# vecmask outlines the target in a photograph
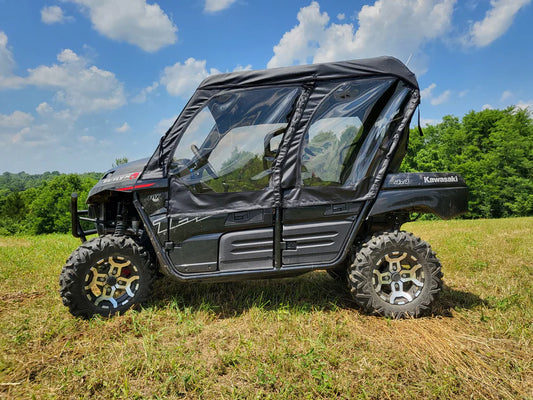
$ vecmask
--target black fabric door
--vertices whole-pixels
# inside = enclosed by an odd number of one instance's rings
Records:
[[[275,192],[271,182],[272,166],[277,156],[277,151],[289,122],[295,101],[301,91],[299,87],[263,88],[225,91],[214,96],[193,116],[181,135],[173,156],[170,172],[168,219],[168,237],[174,247],[170,254],[176,268],[184,272],[190,272],[265,269],[273,268],[273,223],[272,212]]]
[[[365,203],[373,198],[372,188],[401,124],[405,124],[404,111],[412,90],[396,78],[385,78],[375,79],[368,78],[344,82],[336,82],[317,86],[309,101],[299,130],[293,139],[292,154],[286,162],[293,167],[291,172],[288,167],[283,178],[283,241],[282,262],[284,267],[288,267],[306,264],[328,264],[336,262],[346,245],[351,230]]]

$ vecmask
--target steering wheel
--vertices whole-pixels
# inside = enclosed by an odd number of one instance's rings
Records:
[[[219,178],[217,174],[214,169],[209,162],[206,157],[202,156],[199,150],[195,144],[191,144],[191,149],[195,157],[198,159],[200,166],[205,166],[205,168],[207,172],[212,178],[217,179]]]

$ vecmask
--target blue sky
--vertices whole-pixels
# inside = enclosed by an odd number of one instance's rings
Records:
[[[435,123],[448,114],[460,116],[471,110],[517,106],[533,110],[533,0],[398,0],[358,1],[324,0],[312,1],[192,0],[187,2],[172,0],[33,0],[0,0],[0,171],[38,173],[56,170],[63,172],[106,171],[119,156],[134,159],[150,156],[157,145],[160,136],[178,115],[199,82],[210,74],[251,68],[258,69],[307,63],[390,55],[408,63],[418,77],[423,96],[421,110],[423,123]]]

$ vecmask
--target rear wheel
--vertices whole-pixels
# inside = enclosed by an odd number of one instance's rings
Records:
[[[123,312],[136,305],[145,301],[150,294],[156,271],[154,270],[149,253],[132,239],[124,236],[103,236],[92,239],[78,247],[70,256],[60,275],[60,292],[63,302],[74,316],[88,318],[96,314],[110,316],[118,312]]]
[[[373,237],[363,245],[356,255],[349,272],[349,281],[353,298],[360,307],[369,312],[395,318],[399,318],[412,316],[417,317],[429,311],[432,303],[442,288],[442,278],[441,265],[428,243],[408,232],[399,231],[381,233]]]

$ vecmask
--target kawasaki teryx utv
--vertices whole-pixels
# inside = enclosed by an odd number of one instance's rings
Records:
[[[400,228],[410,217],[411,212],[433,213],[446,219],[467,211],[467,189],[462,178],[454,173],[396,173],[406,152],[411,118],[419,103],[420,94],[415,76],[398,59],[381,58],[215,75],[203,81],[171,128],[167,131],[152,157],[110,169],[88,195],[88,217],[79,217],[75,193],[72,198],[72,233],[84,242],[72,254],[60,274],[61,298],[74,316],[113,315],[148,299],[157,270],[183,281],[223,281],[291,276],[321,269],[347,282],[356,303],[366,311],[392,317],[417,316],[428,310],[442,286],[440,263],[427,243]],[[84,231],[79,219],[93,220],[97,229]],[[97,237],[87,241],[85,235],[98,233]]]

